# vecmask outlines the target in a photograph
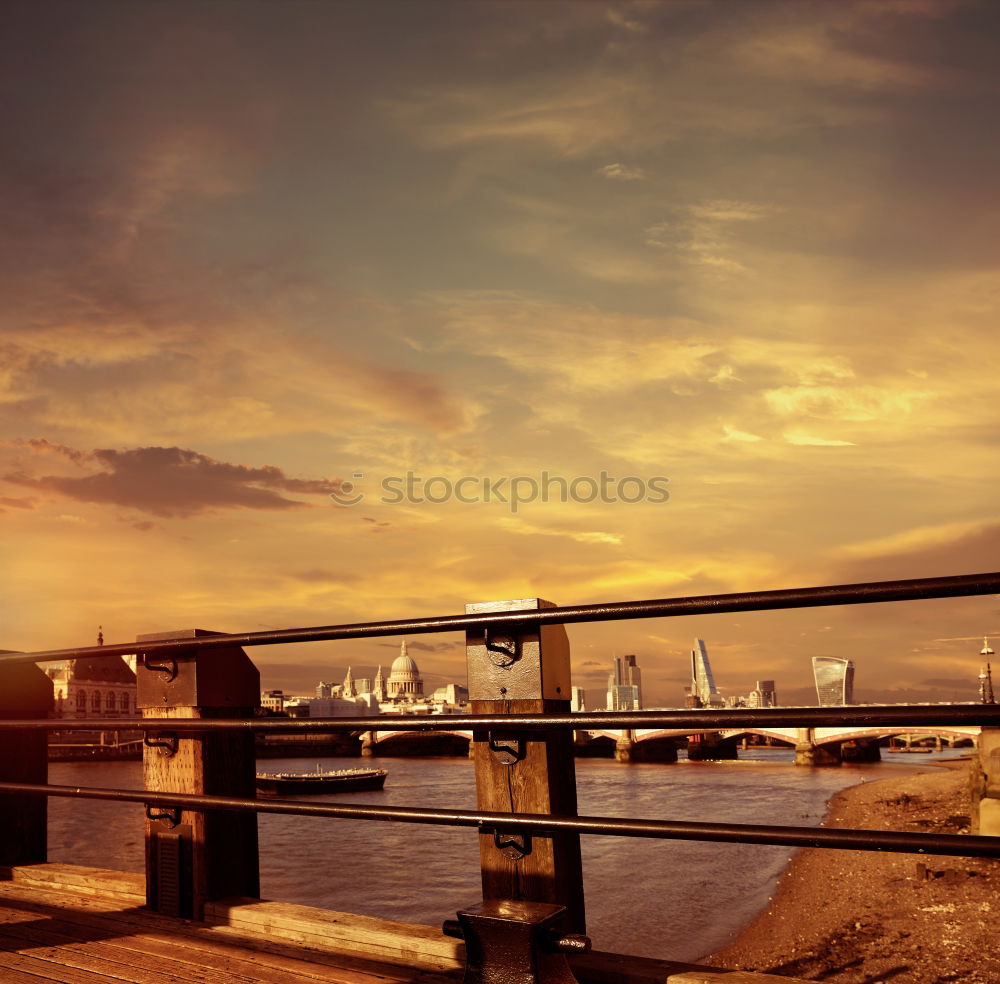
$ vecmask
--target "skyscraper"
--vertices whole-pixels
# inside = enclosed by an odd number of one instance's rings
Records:
[[[757,680],[755,689],[751,691],[747,699],[747,706],[752,707],[771,707],[777,705],[775,688],[775,684],[773,680]]]
[[[715,684],[706,647],[704,641],[700,639],[695,639],[695,648],[690,651],[691,663],[691,685],[690,692],[696,706],[707,707],[722,707],[724,702]]]
[[[813,669],[819,707],[854,704],[853,686],[855,665],[851,660],[829,656],[817,656],[812,658]]]
[[[633,653],[620,657],[615,657],[613,672],[609,677],[607,697],[607,710],[638,710],[642,708],[641,685],[641,672],[636,663],[636,657]]]

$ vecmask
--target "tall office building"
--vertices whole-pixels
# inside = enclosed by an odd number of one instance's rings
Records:
[[[775,684],[773,680],[757,680],[755,689],[750,692],[747,699],[747,707],[768,707],[777,706]]]
[[[815,656],[812,660],[818,703],[820,707],[849,705],[854,703],[853,687],[855,666],[853,662],[842,658],[827,656]]]
[[[706,647],[704,641],[700,639],[695,639],[695,648],[690,651],[691,663],[691,676],[690,695],[692,704],[696,707],[722,707],[724,702],[715,684]]]
[[[636,663],[636,657],[633,653],[620,657],[615,657],[613,672],[609,677],[607,697],[607,710],[638,710],[642,709],[641,684],[641,673]]]

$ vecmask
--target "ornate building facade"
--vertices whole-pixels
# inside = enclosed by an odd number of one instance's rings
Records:
[[[53,682],[54,716],[65,718],[123,717],[136,715],[136,675],[122,657],[93,657],[77,659],[61,667],[51,668],[47,671]],[[103,645],[103,634],[98,634],[98,645]]]

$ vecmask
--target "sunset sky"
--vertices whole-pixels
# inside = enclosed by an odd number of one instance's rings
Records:
[[[537,595],[563,605],[1000,570],[997,365],[1000,288],[1000,5],[972,0],[521,2],[15,0],[5,8],[2,119],[3,306],[0,333],[0,648],[31,650],[91,644],[101,623],[108,642],[190,626],[231,632],[463,612],[466,603]],[[746,693],[758,678],[776,679],[779,700],[813,702],[811,655],[854,658],[859,700],[975,699],[983,634],[1000,635],[1000,604],[988,598],[570,627],[575,679],[600,704],[612,654],[637,653],[649,703],[680,701],[693,637],[705,638],[722,693]],[[252,650],[267,686],[299,691],[392,661],[399,639]],[[542,501],[390,502],[381,483],[410,474],[432,482],[433,498],[466,475],[465,499],[482,498],[483,482],[548,474],[585,493],[603,471],[631,502]],[[463,639],[453,635],[409,640],[429,688],[464,677]]]

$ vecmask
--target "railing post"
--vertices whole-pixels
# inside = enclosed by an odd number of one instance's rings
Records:
[[[1000,836],[1000,728],[983,727],[979,736],[977,757],[973,760],[972,821],[972,833],[987,836]]]
[[[47,860],[47,797],[0,793],[0,864],[7,866],[42,863]],[[35,664],[15,664],[0,668],[0,717],[11,719],[34,719],[47,717],[53,706],[53,685],[48,675]],[[0,732],[0,781],[39,784],[47,784],[48,748],[46,731],[14,730]]]
[[[238,896],[259,897],[259,873],[257,823],[255,814],[220,811],[171,811],[153,807],[147,811],[146,832],[147,906],[164,914],[201,919],[206,900]],[[145,718],[250,718],[259,702],[259,672],[241,648],[231,647],[208,650],[173,650],[169,656],[142,654],[142,641],[191,638],[215,634],[198,629],[139,636],[137,668],[138,704]],[[152,791],[255,798],[255,764],[254,734],[248,731],[193,734],[183,732],[148,735],[144,755],[145,787]]]
[[[551,712],[567,713],[571,705],[569,642],[561,624],[536,627],[471,630],[466,634],[471,708],[472,714],[503,714]],[[577,802],[572,733],[568,730],[551,731],[530,741],[512,731],[473,729],[473,747],[479,808],[485,811],[577,815]],[[484,899],[511,899],[565,906],[566,930],[580,933],[586,931],[579,835],[563,833],[550,837],[494,836],[493,832],[480,834],[480,851]],[[466,605],[467,614],[555,607],[552,603],[537,598]]]

